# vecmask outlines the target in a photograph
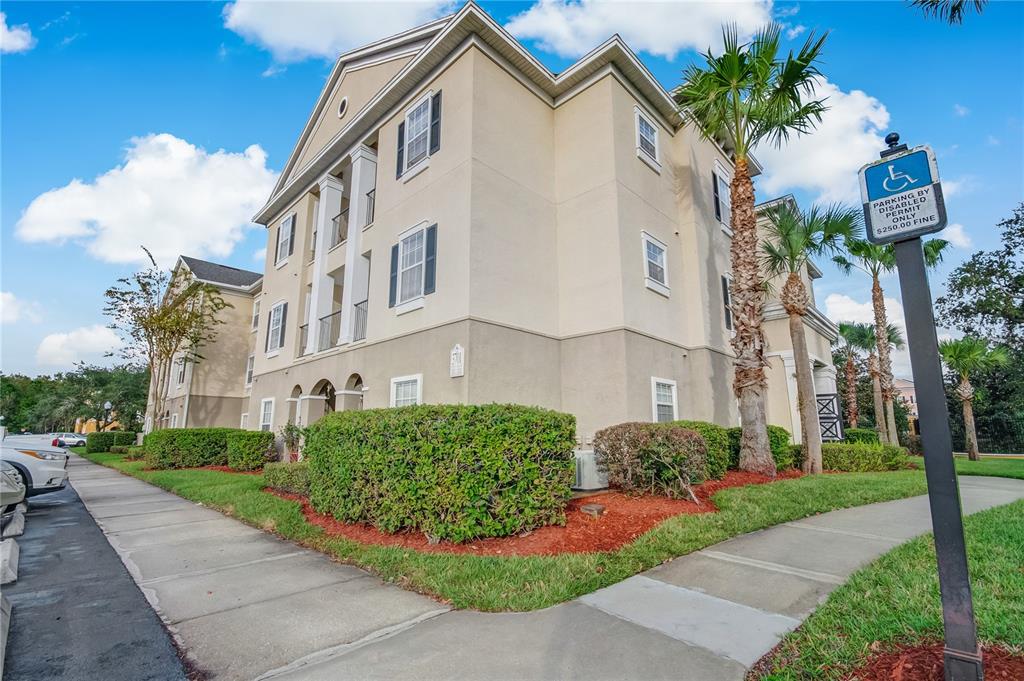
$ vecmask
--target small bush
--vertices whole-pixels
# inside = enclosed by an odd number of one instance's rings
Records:
[[[876,430],[866,428],[847,428],[844,432],[844,442],[849,443],[881,444]]]
[[[260,431],[240,430],[226,434],[226,442],[228,466],[234,470],[243,471],[250,471],[262,468],[277,455],[274,449],[275,436],[271,431]]]
[[[233,428],[172,428],[155,431],[146,435],[143,445],[148,466],[156,469],[198,467],[212,465],[228,465],[227,438],[229,433],[244,432]]]
[[[905,444],[909,454],[915,456],[923,456],[923,450],[920,435],[908,434],[904,438]]]
[[[793,462],[793,467],[802,470],[804,458],[803,449],[800,444],[793,444],[789,446],[789,452]]]
[[[115,437],[116,433],[112,432],[93,432],[86,435],[86,453],[90,453],[109,452],[111,447],[115,445]]]
[[[795,467],[799,465],[793,454],[790,433],[783,427],[775,425],[767,425],[767,431],[770,450],[777,469],[782,470]],[[734,427],[727,430],[730,449],[729,468],[734,470],[739,468],[740,445],[742,432],[742,427]]]
[[[690,498],[692,494],[690,487],[707,479],[708,459],[708,448],[704,439],[698,432],[670,423],[629,422],[609,427],[597,432],[594,437],[594,450],[598,469],[607,475],[609,486],[629,492],[659,494],[674,498]]]
[[[286,463],[280,462],[266,463],[263,469],[264,482],[268,487],[281,491],[306,496],[310,493],[309,470],[307,462]]]
[[[134,461],[144,458],[145,450],[140,444],[139,446],[133,446],[127,447],[127,453],[126,459]]]
[[[824,443],[822,449],[823,469],[827,470],[847,472],[859,472],[888,471],[902,469],[907,467],[906,452],[903,448],[890,445],[876,445],[861,443]]]
[[[109,453],[120,454],[127,454],[129,449],[127,446],[119,445],[112,445],[109,449]]]
[[[464,541],[480,537],[507,536],[546,525],[564,523],[564,511],[574,473],[575,419],[572,415],[521,405],[420,405],[400,408],[337,412],[327,415],[308,428],[303,453],[309,463],[310,499],[316,509],[346,522],[366,522],[388,533],[406,530],[422,531],[432,540]]]
[[[712,423],[700,421],[683,421],[673,421],[672,424],[696,432],[702,436],[705,442],[707,451],[707,478],[719,479],[724,476],[729,467],[730,457],[730,442],[727,428]]]

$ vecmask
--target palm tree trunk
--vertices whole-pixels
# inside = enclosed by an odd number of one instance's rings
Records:
[[[966,374],[961,374],[961,380],[956,390],[957,395],[961,401],[963,412],[965,432],[965,445],[969,459],[975,461],[980,459],[977,442],[976,429],[973,414],[973,400],[974,390]]]
[[[733,279],[730,292],[735,331],[732,344],[735,355],[734,391],[738,399],[742,429],[739,463],[740,469],[772,476],[776,475],[776,467],[770,451],[767,431],[765,398],[767,390],[765,370],[763,327],[763,289],[757,257],[759,250],[756,222],[754,189],[749,176],[749,166],[746,157],[736,159],[735,170],[730,189],[732,199],[731,220],[733,235],[731,246],[731,258]]]
[[[899,444],[899,432],[895,416],[895,410],[894,406],[895,402],[893,398],[891,397],[885,400],[887,421],[887,429],[891,444],[898,446]]]
[[[877,276],[873,276],[872,289],[872,300],[875,322],[875,332],[879,363],[879,371],[882,395],[884,406],[882,415],[886,436],[883,442],[898,445],[894,418],[891,414],[893,389],[892,385],[891,362],[888,335],[888,328],[883,291]]]
[[[802,469],[805,474],[816,474],[822,472],[822,447],[819,421],[817,415],[812,372],[806,342],[805,332],[802,315],[789,313],[789,327],[793,348],[796,373],[799,411],[800,415],[804,458]]]
[[[873,402],[874,408],[875,426],[878,433],[880,442],[885,443],[889,442],[882,393],[881,382],[877,356],[873,352],[869,357],[869,371],[871,375],[873,388]]]
[[[859,407],[857,397],[857,372],[852,353],[848,353],[845,368],[846,390],[846,408],[848,424],[848,428],[857,428],[859,417]]]

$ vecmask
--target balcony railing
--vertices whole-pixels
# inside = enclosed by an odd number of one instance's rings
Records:
[[[365,300],[354,305],[353,326],[353,340],[357,341],[365,339],[366,335],[366,331],[368,308],[368,301]]]
[[[338,344],[340,334],[341,320],[341,310],[319,319],[318,330],[318,337],[317,352],[331,348]]]
[[[372,224],[374,220],[375,204],[375,189],[366,193],[367,203],[366,219],[364,225],[365,226]]]
[[[332,228],[329,248],[333,248],[347,240],[348,232],[348,209],[346,209],[332,219]]]
[[[304,324],[299,327],[299,343],[297,349],[297,356],[301,357],[307,353],[308,335],[308,324]]]

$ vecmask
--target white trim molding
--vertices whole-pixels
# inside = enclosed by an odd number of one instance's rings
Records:
[[[390,384],[389,407],[396,407],[396,387],[399,383],[416,382],[416,400],[415,404],[422,404],[423,400],[422,396],[423,386],[422,374],[417,374],[390,378]]]
[[[678,397],[677,384],[675,380],[651,376],[652,422],[659,423],[658,412],[658,406],[667,404],[664,402],[659,402],[657,391],[659,385],[666,385],[670,387],[672,400],[672,409],[673,413],[672,418],[673,421],[678,420]]]

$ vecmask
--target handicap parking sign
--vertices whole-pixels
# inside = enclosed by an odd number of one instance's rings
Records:
[[[934,153],[928,146],[921,146],[902,154],[894,155],[864,166],[860,171],[860,182],[868,239],[875,243],[886,243],[905,240],[941,230],[946,226],[946,213]]]

